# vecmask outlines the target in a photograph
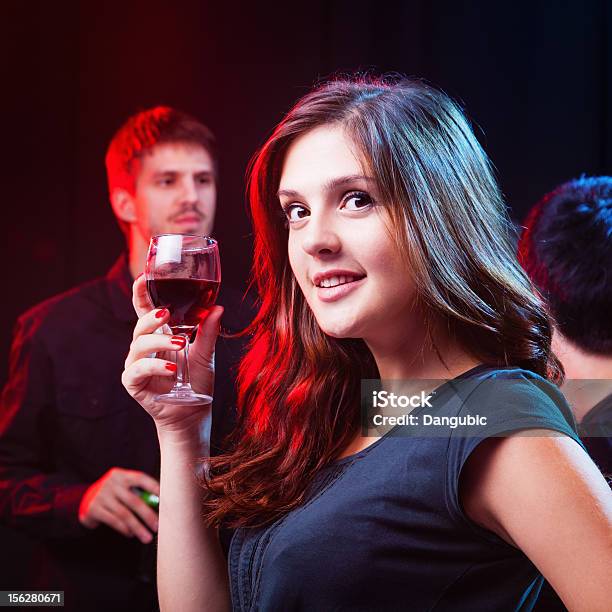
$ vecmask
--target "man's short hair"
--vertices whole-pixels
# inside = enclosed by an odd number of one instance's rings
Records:
[[[597,177],[584,177],[567,182],[545,196],[528,214],[519,244],[519,259],[537,289],[549,303],[551,312],[562,334],[585,352],[612,355],[612,177]]]
[[[109,189],[111,191],[117,187],[125,189],[134,194],[136,177],[139,161],[146,152],[151,150],[155,145],[167,143],[183,143],[201,146],[210,154],[216,176],[217,164],[215,138],[209,128],[188,114],[166,106],[159,106],[131,115],[115,134],[109,145],[105,159]]]

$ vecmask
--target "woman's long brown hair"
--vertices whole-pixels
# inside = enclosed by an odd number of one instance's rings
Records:
[[[277,195],[285,153],[292,141],[321,125],[342,125],[372,172],[392,222],[392,237],[409,264],[419,300],[435,320],[443,320],[467,352],[482,362],[502,366],[519,366],[559,382],[563,372],[551,349],[551,324],[544,308],[514,256],[508,215],[487,157],[458,106],[443,93],[419,81],[357,78],[330,81],[303,97],[286,116],[250,163],[249,191],[255,238],[253,273],[262,303],[251,329],[253,337],[239,371],[239,422],[231,441],[231,452],[207,460],[205,511],[210,524],[224,523],[235,527],[267,524],[300,504],[315,473],[339,455],[357,433],[360,420],[360,379],[379,377],[374,359],[362,340],[330,338],[321,331],[294,278],[287,256],[288,233]]]

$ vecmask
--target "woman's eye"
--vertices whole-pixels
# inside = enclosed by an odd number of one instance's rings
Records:
[[[344,199],[344,208],[348,210],[362,210],[372,205],[373,201],[371,197],[366,193],[364,192],[353,192],[346,195]]]
[[[287,218],[290,223],[299,221],[308,216],[309,212],[305,207],[297,204],[292,204],[284,207],[284,211]]]

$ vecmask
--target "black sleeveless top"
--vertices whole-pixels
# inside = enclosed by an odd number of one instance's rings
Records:
[[[240,528],[233,535],[228,558],[233,611],[339,610],[466,610],[530,610],[536,601],[543,578],[528,558],[519,550],[472,522],[465,514],[459,501],[459,477],[468,457],[483,439],[524,429],[541,428],[557,431],[578,441],[572,414],[559,389],[535,374],[518,368],[501,370],[480,365],[438,388],[430,408],[416,409],[438,416],[487,416],[487,426],[449,429],[442,435],[432,435],[423,428],[397,427],[360,452],[333,463],[319,472],[310,486],[306,503],[265,528]]]

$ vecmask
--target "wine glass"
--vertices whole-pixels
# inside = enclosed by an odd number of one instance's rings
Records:
[[[170,313],[168,325],[174,335],[182,336],[185,340],[185,348],[177,352],[177,372],[174,387],[167,393],[155,396],[156,401],[169,404],[207,404],[213,400],[209,395],[195,393],[190,385],[188,363],[189,341],[194,330],[206,315],[207,309],[213,305],[218,293],[221,277],[218,243],[211,238],[198,235],[162,234],[151,237],[145,268],[145,277],[148,294],[155,308],[167,308]]]

